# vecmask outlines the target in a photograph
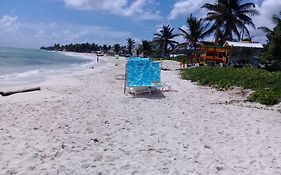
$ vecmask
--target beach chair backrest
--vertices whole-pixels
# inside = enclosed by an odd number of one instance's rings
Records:
[[[130,87],[152,86],[157,86],[158,82],[160,82],[160,62],[154,62],[147,58],[130,58],[132,59],[128,59],[127,66],[126,65],[127,81],[127,86]]]

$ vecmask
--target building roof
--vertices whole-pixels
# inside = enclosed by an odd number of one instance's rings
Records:
[[[224,45],[224,47],[226,46],[237,47],[252,48],[258,48],[262,49],[263,47],[263,45],[259,43],[242,42],[236,42],[226,41]]]

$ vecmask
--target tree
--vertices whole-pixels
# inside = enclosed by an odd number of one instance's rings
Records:
[[[132,55],[132,50],[134,47],[135,42],[132,38],[128,38],[127,41],[127,48],[130,55]]]
[[[173,32],[174,28],[171,28],[168,24],[167,26],[163,25],[162,29],[157,33],[153,34],[156,36],[154,40],[156,43],[156,45],[159,45],[162,52],[163,55],[164,53],[164,56],[168,56],[168,53],[179,43],[173,40],[173,39],[179,35],[177,34],[173,34]]]
[[[59,43],[58,44],[54,44],[54,50],[60,50],[61,47]]]
[[[208,30],[209,23],[205,25],[205,21],[201,18],[199,20],[196,18],[192,16],[192,13],[187,19],[186,24],[187,22],[187,30],[180,28],[179,29],[181,33],[181,34],[186,41],[185,43],[182,43],[178,46],[191,47],[194,49],[194,55],[197,55],[198,43],[198,41],[209,35],[212,32],[209,28]]]
[[[114,50],[115,54],[119,54],[120,50],[121,46],[120,48],[120,44],[114,44]]]
[[[108,52],[108,48],[106,44],[105,43],[102,47],[102,51],[105,53],[107,53]]]
[[[41,47],[41,49],[52,50],[62,50],[76,52],[80,52],[89,53],[95,51],[100,51],[102,47],[103,46],[98,45],[94,43],[90,44],[89,43],[85,43],[77,44],[79,43],[73,44],[72,43],[68,45],[67,44],[65,45],[55,44],[54,46],[48,47]]]
[[[255,3],[247,3],[241,4],[240,0],[217,0],[217,2],[213,4],[209,3],[205,3],[202,7],[208,10],[207,17],[204,19],[214,22],[212,28],[215,33],[215,45],[219,40],[222,44],[227,40],[233,41],[233,34],[235,34],[239,40],[244,37],[245,31],[248,38],[250,38],[250,33],[246,26],[251,26],[255,29],[255,26],[250,16],[258,14],[258,12],[255,8]]]
[[[272,18],[273,23],[277,26],[272,30],[267,27],[264,26],[262,27],[257,28],[259,29],[266,33],[267,35],[268,40],[270,40],[270,38],[273,33],[274,36],[273,31],[273,30],[278,28],[279,26],[280,28],[281,22],[281,18],[277,15],[273,15]],[[281,17],[281,11],[279,12],[280,14]]]
[[[252,20],[248,15],[255,15],[259,13],[255,8],[255,3],[249,3],[241,4],[239,0],[217,0],[217,2],[213,4],[209,3],[205,3],[202,7],[210,11],[207,14],[206,20],[214,22],[213,26],[211,28],[215,33],[214,51],[213,58],[215,58],[216,48],[218,43],[223,44],[227,40],[233,41],[233,32],[237,37],[239,41],[241,37],[241,32],[243,38],[245,30],[250,39],[250,34],[247,28],[247,24],[255,28],[255,26]]]
[[[281,62],[281,18],[277,15],[273,15],[272,20],[275,25],[275,26],[272,30],[266,27],[260,27],[258,28],[262,30],[267,34],[268,42],[268,47],[266,51],[262,56],[267,60],[273,60]],[[281,13],[280,11],[280,15],[281,17]]]
[[[147,57],[151,55],[152,51],[152,43],[150,42],[151,41],[143,40],[141,45],[139,45],[139,52],[141,52],[145,58],[146,57]]]

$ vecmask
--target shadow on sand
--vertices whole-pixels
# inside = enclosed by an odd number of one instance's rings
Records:
[[[135,95],[131,94],[132,96],[129,98],[140,98],[155,99],[161,99],[166,98],[162,92],[158,92],[156,93],[152,93],[150,94],[148,93]]]

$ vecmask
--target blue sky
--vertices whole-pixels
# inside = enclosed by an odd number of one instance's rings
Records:
[[[126,38],[131,37],[139,42],[144,39],[152,39],[155,32],[164,24],[169,24],[175,28],[175,32],[178,32],[177,28],[185,25],[186,18],[191,13],[198,17],[202,17],[206,12],[200,8],[205,2],[212,2],[216,0],[101,0],[7,0],[0,0],[0,46],[38,48],[43,45],[48,46],[57,43],[65,44],[85,42],[103,44],[111,44],[118,43],[125,44]],[[281,0],[253,0],[252,2],[256,3],[261,14],[253,19],[257,27],[263,26],[274,27],[270,20],[273,13],[276,15],[281,8]],[[265,42],[264,34],[259,31],[254,29],[250,29],[254,39],[261,42]]]

